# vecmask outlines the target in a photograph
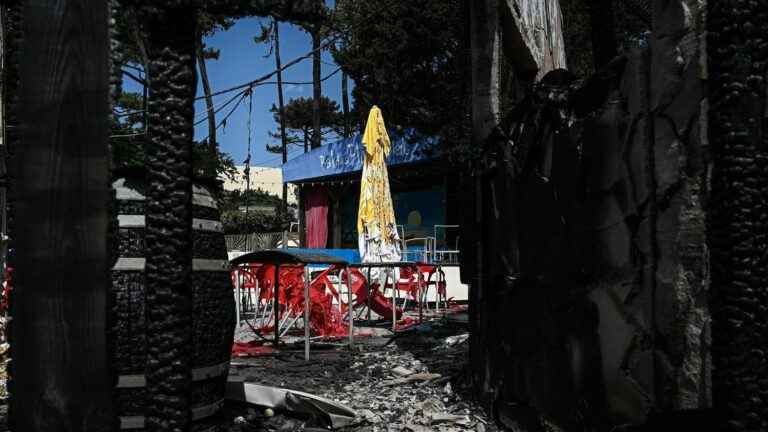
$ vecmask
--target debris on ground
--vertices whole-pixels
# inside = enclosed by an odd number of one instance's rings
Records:
[[[10,347],[8,343],[0,343],[0,403],[6,400],[8,396],[7,391],[7,373],[6,368],[9,361],[9,347]]]
[[[447,347],[453,346],[466,342],[469,338],[469,333],[463,333],[465,334],[461,334],[445,338],[443,347],[444,346],[449,346]]]
[[[312,417],[321,421],[323,426],[333,429],[337,429],[352,424],[357,416],[354,410],[339,403],[304,392],[250,383],[242,381],[231,380],[227,383],[226,396],[227,400],[245,403],[264,408],[264,417],[274,417],[274,408],[296,415]]]
[[[370,337],[359,343],[351,354],[347,349],[319,350],[313,351],[311,361],[305,362],[301,351],[282,350],[277,354],[238,359],[230,374],[247,382],[294,389],[321,397],[350,408],[357,414],[353,423],[338,430],[368,432],[403,431],[423,432],[430,431],[453,432],[471,431],[480,432],[494,432],[499,430],[482,409],[467,397],[464,365],[467,361],[468,341],[465,328],[441,319],[430,324],[429,331],[411,331],[391,335]],[[247,424],[234,425],[231,431],[244,432],[271,430],[310,430],[325,426],[311,419],[276,409],[273,417],[268,419],[256,411]]]

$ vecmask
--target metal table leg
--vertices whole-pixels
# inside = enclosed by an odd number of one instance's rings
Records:
[[[304,315],[305,351],[305,360],[308,361],[310,353],[310,325],[309,321],[310,317],[310,279],[309,268],[305,264],[304,271]]]
[[[390,269],[393,273],[393,283],[392,306],[393,306],[392,313],[392,329],[393,333],[396,333],[396,325],[397,321],[396,316],[396,310],[397,304],[396,306],[397,291],[395,286],[394,275],[394,270]],[[386,278],[384,284],[386,286],[389,276],[389,271],[385,272]]]
[[[275,267],[273,308],[274,322],[274,345],[277,349],[279,342],[279,288],[280,270],[280,266],[278,263]]]
[[[354,319],[352,299],[352,281],[351,274],[349,270],[349,267],[345,267],[345,270],[347,278],[348,300],[348,308],[349,330],[349,347],[351,351],[354,343]]]

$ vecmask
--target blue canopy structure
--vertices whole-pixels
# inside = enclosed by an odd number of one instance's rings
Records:
[[[289,161],[282,166],[283,183],[289,183],[353,173],[362,170],[364,150],[361,135],[357,134],[353,137],[324,145]],[[439,156],[437,139],[433,137],[424,137],[412,131],[404,133],[394,133],[390,131],[389,134],[392,146],[390,153],[386,160],[387,167],[415,163],[435,159]]]

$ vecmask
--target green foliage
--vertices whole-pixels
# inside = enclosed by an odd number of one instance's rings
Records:
[[[260,189],[245,191],[236,190],[223,192],[220,199],[219,205],[222,211],[222,222],[226,234],[239,234],[259,232],[274,232],[287,230],[292,219],[289,212],[284,211],[281,199]],[[247,219],[243,208],[247,204],[250,208]],[[263,210],[268,207],[268,211]]]
[[[270,22],[266,25],[260,22],[260,33],[258,36],[254,36],[253,39],[254,43],[258,45],[264,43],[270,43],[270,48],[268,53],[265,57],[270,56],[272,52],[274,41],[274,33],[273,22]]]
[[[249,212],[247,218],[244,212],[228,212],[222,213],[222,219],[223,229],[225,234],[243,234],[287,231],[290,225],[291,219],[289,213],[281,212],[279,206],[277,206],[274,213],[257,212],[253,211]]]
[[[116,14],[115,28],[116,32],[116,37],[121,43],[124,64],[145,65],[146,61],[144,50],[148,43],[146,32],[140,12],[129,2],[123,2],[120,9],[120,13]],[[235,23],[235,19],[229,16],[218,13],[213,13],[203,10],[198,15],[198,30],[202,36],[208,37],[219,31],[226,31]]]
[[[115,105],[115,111],[119,117],[112,117],[111,126],[110,141],[114,163],[117,168],[135,168],[144,166],[144,157],[143,148],[144,134],[143,95],[136,93],[124,92],[119,95]]]
[[[118,113],[129,113],[113,119],[111,126],[111,145],[114,165],[117,169],[140,168],[144,166],[144,146],[146,142],[145,126],[143,122],[143,95],[136,93],[123,92],[118,99],[114,110]],[[193,170],[198,177],[204,177],[206,173],[214,172],[218,175],[232,178],[237,172],[233,160],[227,153],[218,152],[217,158],[212,158],[206,141],[193,143]]]
[[[342,38],[342,45],[334,50],[335,59],[355,83],[353,93],[358,125],[362,128],[372,105],[381,107],[387,126],[413,128],[424,134],[440,137],[446,153],[469,150],[469,57],[466,47],[468,40],[466,33],[464,2],[459,0],[427,0],[362,2],[353,0],[337,0],[334,25]]]
[[[143,110],[145,106],[143,94],[122,92],[115,103],[115,111],[119,119],[112,122],[111,144],[115,168],[138,168],[144,166],[144,147],[146,140]],[[123,55],[123,68],[130,68],[140,74],[145,70],[147,60],[146,55],[147,37],[143,22],[135,8],[125,5],[116,18],[116,38],[120,41]],[[232,179],[236,172],[234,162],[230,156],[217,150],[215,156],[210,150],[207,141],[193,143],[193,169],[196,176],[205,177],[215,173]],[[210,36],[219,31],[225,31],[234,25],[235,20],[226,15],[203,12],[198,15],[198,28],[201,38]],[[202,47],[203,59],[218,59],[220,54],[218,49]]]
[[[258,188],[247,191],[236,190],[223,192],[219,205],[222,211],[235,211],[246,205],[253,206],[281,206],[282,200],[278,197]]]
[[[235,19],[228,15],[224,15],[219,13],[213,13],[204,10],[198,13],[198,29],[204,37],[209,37],[219,31],[225,31],[232,27],[235,23]]]
[[[217,147],[217,156],[213,158],[207,140],[193,143],[193,158],[192,162],[195,175],[199,178],[203,178],[210,175],[207,173],[216,173],[216,177],[224,177],[233,180],[237,174],[237,170],[234,161],[230,155],[220,151]]]
[[[285,124],[288,144],[302,145],[306,142],[310,143],[314,134],[313,125],[313,98],[298,97],[289,101],[284,107]],[[323,95],[320,100],[321,141],[330,134],[341,135],[344,127],[343,114],[339,112],[338,103]],[[280,121],[278,108],[273,104],[270,110],[278,127],[277,132],[270,132],[270,136],[279,141],[281,137],[279,130]],[[281,153],[281,145],[273,146],[268,145],[267,148],[270,152]]]
[[[594,73],[593,50],[591,36],[592,27],[590,21],[590,0],[560,0],[560,4],[563,23],[563,34],[569,71],[584,79]],[[644,0],[621,0],[613,2],[613,15],[618,53],[620,54],[640,45],[643,39],[643,34],[650,29],[650,20],[649,13]]]

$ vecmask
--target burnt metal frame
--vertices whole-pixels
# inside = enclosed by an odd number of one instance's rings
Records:
[[[314,264],[322,264],[341,266],[347,275],[348,293],[348,310],[351,311],[352,301],[351,276],[349,270],[350,264],[346,261],[329,255],[290,251],[289,249],[268,249],[249,253],[233,259],[231,263],[236,270],[239,265],[251,263],[274,264],[275,268],[274,273],[273,311],[274,315],[274,346],[278,347],[280,338],[279,299],[279,274],[281,264],[296,265],[304,265],[304,303],[305,361],[310,359],[310,331],[309,318],[311,302],[309,292],[311,281],[311,277],[308,266]],[[349,331],[348,347],[352,351],[354,343],[354,314],[348,313]],[[235,278],[238,282],[236,286],[239,290],[239,275]],[[341,284],[341,277],[338,283]]]
[[[350,264],[350,268],[367,268],[366,289],[366,297],[367,319],[369,322],[371,318],[370,298],[371,272],[371,268],[384,268],[386,273],[387,281],[391,272],[396,268],[412,267],[417,274],[419,322],[423,322],[423,307],[422,296],[423,284],[421,272],[418,269],[418,263],[409,261],[397,261],[399,262],[359,263]],[[397,321],[396,317],[397,307],[398,291],[396,285],[396,281],[393,274],[393,289],[392,302],[393,306],[392,323],[392,333],[396,333],[396,325]]]

